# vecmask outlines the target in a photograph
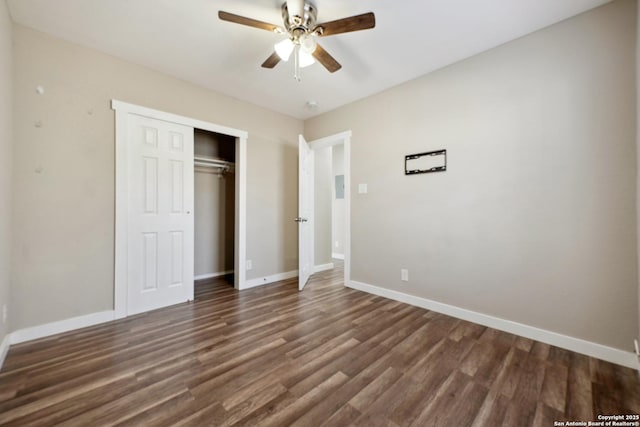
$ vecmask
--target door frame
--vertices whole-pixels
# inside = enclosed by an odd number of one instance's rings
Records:
[[[113,99],[110,107],[115,111],[115,254],[114,277],[114,310],[116,319],[127,317],[127,296],[128,284],[127,280],[128,264],[128,197],[129,199],[127,134],[128,124],[128,115],[133,114],[231,136],[236,137],[235,194],[234,277],[234,288],[243,289],[246,279],[246,272],[243,268],[246,264],[246,201],[247,197],[246,182],[246,156],[248,133],[245,131],[227,127],[208,122],[136,105]]]
[[[344,164],[345,210],[344,251],[344,286],[350,285],[351,269],[351,143],[352,131],[348,130],[339,133],[308,142],[312,150],[316,150],[337,145],[344,144]]]

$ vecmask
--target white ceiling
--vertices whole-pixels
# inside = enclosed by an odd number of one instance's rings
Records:
[[[610,0],[352,0],[316,0],[319,23],[371,11],[376,15],[376,29],[322,38],[320,42],[344,67],[331,75],[319,63],[302,70],[302,83],[293,80],[293,64],[282,62],[273,69],[264,69],[259,66],[273,52],[273,44],[284,37],[266,31],[220,21],[216,13],[221,10],[281,25],[280,6],[284,0],[7,0],[14,22],[148,67],[217,91],[297,118],[304,119],[365,97],[499,45],[605,3]],[[308,100],[315,100],[319,106],[314,112],[304,106]]]

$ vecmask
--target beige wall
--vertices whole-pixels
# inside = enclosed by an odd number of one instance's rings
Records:
[[[314,265],[318,266],[331,263],[331,257],[332,203],[332,147],[326,147],[314,151],[314,244]]]
[[[95,51],[59,40],[14,24],[14,124],[15,128],[14,167],[14,216],[12,309],[14,314],[12,328],[17,329],[113,308],[114,224],[114,113],[110,108],[111,98],[248,131],[247,257],[253,260],[253,270],[247,273],[247,279],[293,270],[297,267],[297,229],[291,219],[296,216],[297,202],[297,136],[304,128],[301,121],[257,107]],[[38,84],[45,88],[45,94],[39,96],[34,90]]]
[[[12,98],[12,46],[11,19],[5,1],[0,0],[0,344],[9,331],[9,322],[2,323],[2,306],[9,304],[10,284],[11,221],[12,189],[11,185],[12,165]],[[7,306],[11,309],[9,315],[13,313],[13,306]]]
[[[632,338],[638,334],[638,293],[636,232],[635,61],[636,1],[619,0],[428,75],[305,122],[305,135],[310,139],[352,129],[352,279],[626,350],[632,350]],[[407,177],[403,173],[404,155],[436,149],[448,149],[448,171]],[[409,269],[409,283],[400,282],[400,268]],[[357,194],[358,183],[368,183],[368,194]]]

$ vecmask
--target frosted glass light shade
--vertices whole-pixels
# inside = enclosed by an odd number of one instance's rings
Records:
[[[315,60],[312,55],[308,53],[301,49],[299,51],[299,65],[302,69],[303,68],[307,67],[315,63]]]
[[[314,37],[310,35],[306,35],[300,38],[300,42],[301,50],[309,54],[312,54],[315,50],[317,46],[317,43]]]
[[[279,57],[284,61],[288,61],[294,48],[294,44],[291,40],[287,38],[287,39],[281,41],[275,44],[274,48]]]

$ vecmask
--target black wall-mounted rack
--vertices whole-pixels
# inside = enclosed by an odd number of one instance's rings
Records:
[[[446,171],[447,165],[446,150],[439,150],[434,151],[408,155],[405,156],[405,175],[410,175]]]

